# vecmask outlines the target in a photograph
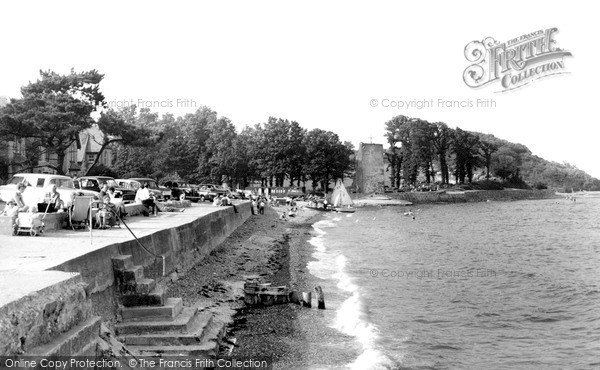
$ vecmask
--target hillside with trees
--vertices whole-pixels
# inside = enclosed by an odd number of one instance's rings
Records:
[[[412,118],[401,115],[390,119],[386,124],[386,138],[389,146],[386,151],[389,179],[393,187],[414,186],[420,183],[430,184],[437,183],[444,187],[452,183],[471,186],[479,189],[521,188],[554,189],[567,192],[582,190],[595,191],[600,190],[600,181],[572,165],[567,163],[562,164],[545,160],[535,155],[525,145],[512,143],[489,134],[466,131],[459,128],[453,129],[443,122],[431,123],[418,118]]]

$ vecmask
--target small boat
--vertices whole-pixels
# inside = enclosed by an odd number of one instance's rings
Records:
[[[353,206],[354,204],[341,179],[337,179],[331,198],[331,202],[333,209],[338,212],[353,213],[357,210]]]
[[[308,205],[304,207],[306,208],[318,211],[323,211],[328,212],[333,210],[329,207],[325,208],[322,203],[318,202],[320,203],[316,203],[316,205]]]

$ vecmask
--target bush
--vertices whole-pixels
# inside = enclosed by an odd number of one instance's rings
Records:
[[[533,187],[538,190],[541,190],[548,189],[548,185],[542,182],[538,181],[539,182],[534,183]]]

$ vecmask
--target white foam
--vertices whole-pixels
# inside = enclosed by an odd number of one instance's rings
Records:
[[[360,298],[359,287],[353,283],[353,278],[345,272],[348,259],[342,254],[336,252],[328,251],[323,238],[327,233],[321,229],[336,227],[336,222],[342,219],[337,217],[332,220],[321,220],[312,225],[316,235],[310,239],[309,243],[315,247],[315,251],[312,255],[316,260],[308,262],[307,267],[312,275],[322,279],[336,279],[338,289],[351,293],[350,297],[343,302],[336,314],[336,318],[333,327],[341,332],[354,337],[361,344],[363,351],[355,361],[347,366],[352,369],[370,369],[389,368],[393,366],[392,361],[376,349],[376,340],[379,336],[377,328],[369,322],[366,308]]]

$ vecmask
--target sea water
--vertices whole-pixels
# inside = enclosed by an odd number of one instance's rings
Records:
[[[453,204],[439,204],[411,206],[414,220],[407,207],[364,207],[352,214],[328,213],[313,225],[314,260],[309,263],[309,272],[325,281],[324,289],[332,299],[327,301],[328,309],[336,311],[328,324],[342,334],[354,336],[360,354],[343,365],[350,368],[463,369],[492,368],[600,368],[600,198],[587,198],[572,202],[563,199]]]

